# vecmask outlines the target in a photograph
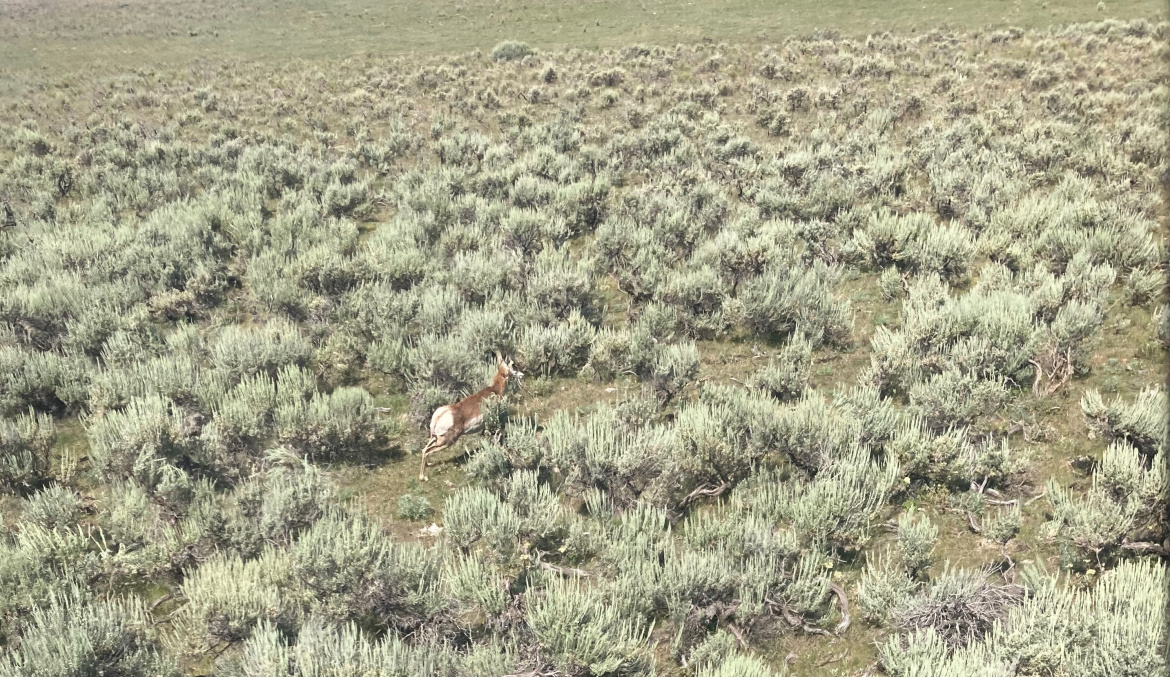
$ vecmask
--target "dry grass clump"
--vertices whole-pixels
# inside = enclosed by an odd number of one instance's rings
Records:
[[[952,648],[966,646],[984,636],[993,626],[995,622],[1005,617],[1010,607],[1023,597],[1024,587],[1017,585],[999,585],[987,580],[988,573],[982,572],[957,571],[945,573],[932,585],[926,594],[915,598],[897,617],[899,632],[910,633],[930,628],[938,638]]]

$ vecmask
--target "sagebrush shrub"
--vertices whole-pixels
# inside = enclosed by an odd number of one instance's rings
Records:
[[[50,469],[50,453],[55,441],[55,426],[51,416],[36,413],[31,410],[13,420],[0,417],[0,483],[11,489],[29,486],[46,476]]]
[[[456,671],[463,667],[452,650],[433,646],[415,647],[390,634],[376,641],[353,623],[336,625],[320,617],[311,616],[294,637],[282,632],[278,626],[266,622],[260,624],[243,645],[240,652],[222,660],[216,668],[228,677],[253,677],[269,673],[276,665],[291,677],[307,677],[314,674],[323,677],[342,677],[348,674],[434,674]],[[508,669],[498,661],[488,664],[502,672]]]
[[[1099,466],[1094,469],[1091,488],[1084,494],[1077,496],[1053,480],[1048,483],[1049,499],[1053,507],[1051,521],[1044,526],[1057,542],[1063,565],[1076,570],[1095,569],[1110,564],[1123,553],[1121,546],[1126,541],[1162,538],[1168,526],[1156,513],[1156,506],[1165,500],[1170,488],[1164,470],[1163,451],[1155,455],[1147,466],[1140,451],[1125,442],[1116,442],[1107,449]]]
[[[887,211],[880,211],[873,216],[867,229],[855,232],[853,247],[869,259],[871,265],[880,268],[891,266],[913,273],[935,273],[950,281],[956,281],[966,277],[975,249],[974,240],[967,229],[955,223],[941,226],[926,214],[895,215]]]
[[[988,595],[995,586],[969,577],[947,585],[957,591],[984,590],[976,595],[993,603],[980,616],[989,621],[986,611],[994,613],[993,630],[970,644],[952,651],[948,639],[956,636],[953,632],[929,627],[890,638],[880,649],[881,665],[892,675],[937,674],[1008,674],[1021,663],[1050,666],[1071,675],[1156,673],[1165,669],[1166,660],[1161,651],[1166,636],[1157,622],[1166,600],[1165,568],[1149,561],[1124,563],[1103,575],[1099,584],[1091,588],[1077,589],[1059,582],[1041,570],[1025,569],[1027,585],[1032,594],[1011,604],[1018,596],[1005,590]],[[1102,653],[1078,642],[1084,631],[1111,638],[1110,651]]]
[[[133,479],[147,487],[154,487],[163,481],[164,466],[198,453],[198,442],[191,436],[184,413],[173,403],[158,396],[133,400],[124,411],[111,411],[91,420],[87,425],[93,466],[99,476],[108,479]]]
[[[645,630],[638,623],[622,617],[614,605],[607,605],[602,598],[575,582],[567,582],[553,577],[544,589],[532,589],[527,595],[527,621],[541,647],[557,669],[567,672],[587,671],[594,674],[621,672],[634,672],[647,669],[651,661],[644,634]]]
[[[288,551],[289,571],[304,589],[313,593],[309,607],[312,612],[335,622],[358,621],[407,630],[414,628],[444,605],[436,590],[440,573],[435,551],[392,542],[365,515],[337,513],[326,516],[303,534]]]
[[[669,402],[697,377],[699,366],[699,352],[693,343],[664,345],[657,351],[649,371],[645,378],[661,402]]]
[[[988,540],[1003,547],[1018,534],[1021,526],[1021,511],[1019,502],[1008,506],[1002,507],[989,519],[985,520],[982,526],[982,535]]]
[[[453,597],[461,603],[473,607],[477,606],[485,612],[494,616],[503,612],[508,602],[508,593],[506,585],[497,570],[482,558],[474,555],[456,555],[445,562],[442,577],[444,585]]]
[[[902,564],[911,578],[916,578],[928,569],[933,561],[933,551],[938,537],[938,528],[932,524],[929,518],[923,515],[916,516],[908,512],[899,518],[897,535],[898,543],[902,558]]]
[[[748,387],[764,390],[781,402],[793,401],[800,398],[808,386],[812,361],[812,344],[800,335],[796,335],[777,355],[775,359],[769,362],[768,366],[755,372],[747,383]]]
[[[131,599],[90,600],[75,590],[50,599],[48,604],[33,610],[26,630],[17,649],[0,659],[0,675],[7,677],[30,677],[34,675],[53,675],[70,676],[99,673],[143,677],[167,676],[180,674],[175,662],[161,650],[159,638],[150,621],[143,602]]]
[[[428,499],[423,496],[412,494],[405,494],[398,499],[396,515],[400,518],[415,521],[423,519],[429,516],[432,512],[432,508]]]
[[[296,325],[286,320],[274,320],[254,330],[247,330],[235,325],[224,328],[211,347],[211,363],[234,380],[261,372],[274,376],[279,368],[289,365],[303,366],[311,356],[312,348]]]
[[[391,424],[378,416],[369,393],[365,389],[345,387],[327,394],[318,393],[308,400],[298,399],[283,404],[274,411],[275,431],[279,442],[312,459],[358,458],[382,451],[392,430]]]
[[[11,416],[32,407],[41,412],[57,412],[73,410],[85,402],[90,373],[85,360],[79,356],[61,355],[56,353],[32,352],[13,346],[0,346],[0,410]]]
[[[565,249],[546,249],[536,256],[525,290],[528,298],[551,320],[567,320],[574,311],[587,318],[596,314],[595,282],[589,273],[592,263],[588,261],[572,261]]]
[[[405,374],[410,381],[420,386],[430,385],[451,393],[476,390],[485,370],[485,365],[482,355],[475,352],[467,335],[451,335],[445,336],[423,335],[412,349],[405,350]],[[389,362],[397,349],[391,345],[386,348],[383,359]]]
[[[264,544],[286,545],[339,504],[337,491],[329,477],[315,466],[284,449],[273,449],[266,453],[265,460],[271,467],[238,485],[232,495],[232,501],[227,512],[229,537],[233,545],[244,555],[252,556],[260,552]]]
[[[1107,404],[1096,389],[1086,391],[1081,400],[1081,409],[1090,428],[1110,441],[1122,440],[1132,445],[1142,452],[1151,455],[1165,448],[1170,417],[1167,409],[1165,392],[1156,388],[1149,388],[1142,391],[1132,404],[1126,404],[1120,396]]]
[[[443,514],[446,534],[459,547],[467,549],[482,538],[490,548],[493,557],[506,562],[515,552],[521,528],[521,518],[512,505],[499,499],[495,494],[480,488],[462,490],[449,497],[444,504]]]
[[[69,528],[76,524],[81,513],[82,505],[82,498],[73,491],[65,488],[58,484],[52,484],[26,499],[21,518],[46,529]]]
[[[590,349],[596,330],[577,311],[573,311],[565,321],[550,326],[530,325],[525,328],[517,343],[518,363],[524,365],[526,370],[546,376],[559,375],[573,375],[588,361]]]
[[[982,417],[997,411],[1008,399],[1009,395],[1002,381],[982,380],[955,370],[948,370],[912,387],[909,393],[910,401],[928,427],[936,431],[943,431],[955,427],[969,426]]]
[[[290,583],[290,565],[286,553],[269,550],[256,559],[243,560],[236,556],[220,556],[199,566],[189,573],[181,587],[187,602],[175,623],[184,630],[182,639],[193,651],[200,652],[220,642],[231,642],[247,639],[256,627],[265,621],[286,629],[296,628],[300,612],[294,597],[287,588]]]
[[[742,312],[746,325],[755,335],[763,337],[800,331],[815,344],[843,345],[848,342],[852,329],[849,303],[833,297],[830,290],[835,271],[817,261],[813,266],[794,270],[771,266],[763,271],[761,275],[744,284],[738,298],[742,304]]]
[[[492,58],[498,61],[510,61],[519,59],[532,53],[531,48],[526,44],[521,42],[508,40],[497,44],[492,50],[491,54]]]
[[[867,560],[867,565],[858,586],[858,602],[863,618],[877,624],[885,624],[896,618],[910,602],[912,596],[917,588],[917,584],[904,568],[894,563],[891,551],[887,549],[884,554]]]
[[[1162,346],[1163,350],[1170,350],[1170,306],[1164,304],[1156,310],[1151,319],[1151,323],[1153,327],[1153,333],[1157,342]]]

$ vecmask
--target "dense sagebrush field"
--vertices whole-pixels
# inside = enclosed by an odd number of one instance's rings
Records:
[[[695,675],[1089,676],[1162,674],[1167,668],[1166,353],[1170,335],[1166,306],[1167,24],[1136,19],[1039,30],[936,31],[847,39],[826,31],[761,47],[718,44],[549,52],[506,41],[488,53],[271,65],[242,62],[40,78],[0,107],[0,676]],[[431,411],[487,384],[500,350],[528,377],[488,408],[485,432],[437,455],[427,484],[414,481]]]

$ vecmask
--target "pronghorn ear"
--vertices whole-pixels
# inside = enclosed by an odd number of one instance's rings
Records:
[[[494,352],[498,365],[503,365],[506,363],[498,350]]]

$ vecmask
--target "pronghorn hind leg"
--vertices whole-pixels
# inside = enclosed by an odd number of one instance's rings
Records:
[[[427,444],[423,449],[421,453],[420,471],[419,476],[420,481],[426,481],[427,479],[425,475],[426,459],[429,453],[439,448],[439,439],[435,436],[431,436]]]
[[[432,443],[429,443],[422,456],[420,471],[420,481],[426,481],[425,471],[426,465],[426,458],[432,454],[447,448],[454,444],[462,434],[454,434],[448,433],[442,436],[436,437]]]

